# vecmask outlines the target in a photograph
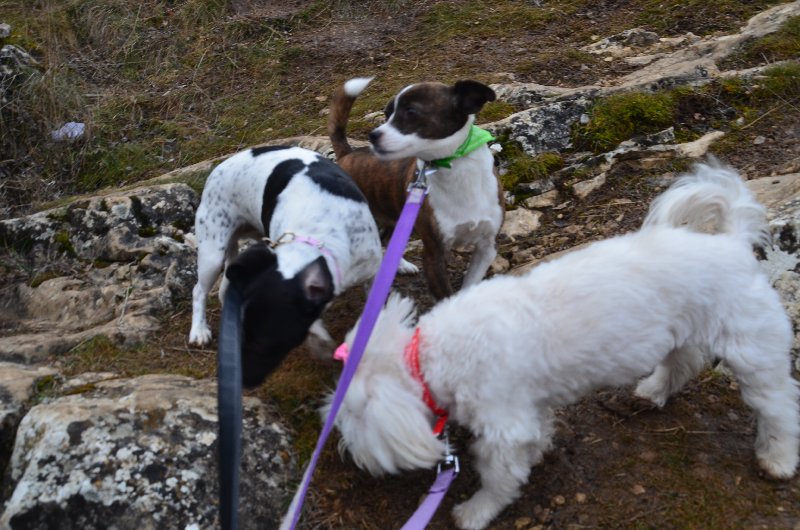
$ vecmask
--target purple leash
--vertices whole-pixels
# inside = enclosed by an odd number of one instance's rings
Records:
[[[311,477],[325,443],[333,427],[335,418],[364,351],[381,310],[387,299],[401,260],[421,206],[427,191],[427,176],[436,169],[428,169],[426,162],[419,170],[416,182],[410,186],[408,196],[395,228],[367,299],[348,359],[345,364],[336,389],[328,416],[324,424],[313,455],[304,473],[303,480],[293,500],[286,517],[281,526],[281,530],[293,530],[298,522]],[[432,511],[426,521],[433,515]]]
[[[459,472],[459,462],[458,458],[450,453],[450,448],[446,425],[443,435],[447,449],[444,461],[437,466],[437,477],[435,481],[428,491],[428,495],[412,516],[400,530],[413,530],[424,529],[433,516],[452,482]],[[442,470],[442,466],[450,466],[448,469]]]

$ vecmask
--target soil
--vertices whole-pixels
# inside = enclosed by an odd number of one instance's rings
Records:
[[[506,530],[582,528],[800,528],[800,478],[778,483],[761,474],[754,457],[754,418],[737,393],[736,383],[719,370],[709,369],[660,410],[631,397],[631,388],[609,389],[592,395],[560,412],[553,450],[533,470],[520,498],[500,514],[489,528]],[[597,2],[553,24],[494,38],[464,34],[439,66],[444,78],[472,71],[477,78],[499,80],[511,72],[516,80],[576,87],[628,73],[628,66],[563,52],[589,43],[592,35],[606,36],[631,27],[644,2]],[[388,63],[407,62],[406,78],[415,78],[414,65],[425,60],[426,48],[417,42],[403,43],[403,36],[434,1],[400,2],[399,12],[391,13],[351,1],[352,16],[318,26],[311,24],[291,34],[292,44],[307,50],[295,71],[298,79],[323,96],[347,76],[379,73]],[[435,477],[432,471],[411,472],[374,479],[336,451],[336,434],[332,435],[316,472],[301,529],[398,529],[411,514]],[[547,212],[540,229],[528,243],[501,246],[501,254],[510,259],[525,250],[534,259],[590,241],[636,229],[652,196],[663,188],[664,178],[676,169],[668,166],[648,171],[621,163],[610,174],[603,190],[560,211]],[[256,394],[277,402],[297,435],[301,459],[307,459],[320,425],[313,410],[321,403],[323,390],[333,388],[339,367],[328,359],[315,359],[300,348]],[[716,153],[752,177],[768,175],[797,162],[800,155],[800,111],[794,102],[729,138]],[[165,349],[175,361],[196,363],[213,373],[214,345],[202,351],[185,345],[190,309],[184,306],[168,317],[170,331],[153,344],[152,369],[169,369],[161,360]],[[449,511],[476,491],[480,483],[468,452],[470,434],[456,428],[451,437],[461,461],[461,472],[429,527],[434,530],[454,528]],[[691,15],[679,16],[660,30],[662,36],[676,36],[690,30],[699,35],[734,30],[745,21],[738,15],[702,7]],[[351,292],[337,300],[324,319],[337,340],[354,324],[365,298],[362,292]],[[398,277],[397,289],[415,297],[423,311],[433,304],[422,275]],[[234,1],[247,14],[262,9],[277,9],[281,2]],[[456,255],[450,272],[457,285],[464,261]],[[469,2],[453,0],[447,2],[456,11]],[[418,253],[411,252],[410,260],[420,265]],[[212,327],[219,313],[212,309]],[[765,142],[753,143],[761,135]]]

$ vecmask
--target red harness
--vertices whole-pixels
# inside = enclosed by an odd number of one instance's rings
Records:
[[[417,327],[411,341],[405,348],[404,357],[412,375],[423,387],[423,399],[425,403],[433,413],[437,416],[437,420],[433,429],[433,433],[438,436],[442,431],[448,419],[448,412],[438,406],[433,397],[429,387],[425,381],[420,367],[419,350],[419,339],[420,331]]]

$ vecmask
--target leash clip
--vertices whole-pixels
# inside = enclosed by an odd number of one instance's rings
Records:
[[[295,240],[296,236],[293,232],[285,232],[279,236],[276,240],[273,240],[268,237],[263,237],[262,240],[270,247],[268,248],[274,249],[279,246],[283,244],[289,243]]]
[[[426,195],[428,191],[428,178],[434,174],[437,170],[437,168],[431,166],[430,162],[417,159],[417,168],[415,172],[415,179],[408,187],[407,192],[411,192],[414,188],[421,189]]]
[[[457,455],[451,453],[447,426],[445,427],[440,437],[445,443],[446,450],[443,460],[437,464],[437,475],[441,474],[443,470],[452,469],[455,476],[458,475],[460,471],[460,464]]]

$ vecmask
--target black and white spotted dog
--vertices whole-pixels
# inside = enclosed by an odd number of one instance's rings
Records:
[[[364,197],[346,172],[330,161],[316,153],[301,147],[257,147],[238,153],[217,166],[207,179],[195,220],[197,247],[197,283],[193,291],[193,314],[189,342],[201,345],[210,342],[211,334],[205,315],[207,295],[224,267],[219,296],[222,301],[230,281],[244,294],[242,353],[243,380],[246,386],[257,386],[280,363],[290,350],[300,345],[311,331],[322,339],[330,339],[318,318],[333,297],[352,285],[366,282],[374,276],[380,263],[381,249],[377,227]],[[256,244],[239,254],[238,242],[241,238],[266,239],[270,244]]]

